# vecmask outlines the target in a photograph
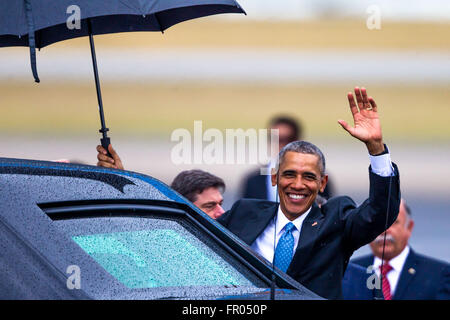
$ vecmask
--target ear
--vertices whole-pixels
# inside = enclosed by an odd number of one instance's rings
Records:
[[[276,174],[272,174],[271,177],[272,186],[276,186],[277,184],[277,176]]]
[[[414,219],[413,221],[410,217],[408,224],[407,223],[407,228],[410,234],[411,234],[414,226]]]
[[[320,180],[321,180],[321,184],[320,191],[321,192],[323,193],[327,184],[328,180],[328,175],[324,175]]]

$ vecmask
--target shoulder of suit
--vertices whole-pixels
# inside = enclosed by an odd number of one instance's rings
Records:
[[[341,208],[346,209],[354,208],[356,207],[356,203],[350,197],[346,196],[338,196],[328,199],[326,203],[321,206],[322,213],[326,214],[329,209]]]
[[[338,203],[350,203],[354,204],[355,203],[352,198],[351,198],[348,196],[336,196],[327,200],[326,204],[324,205],[334,205]]]
[[[450,272],[450,264],[444,261],[431,257],[423,255],[411,250],[410,254],[412,254],[415,260],[420,263],[420,265],[424,267],[424,268],[431,269],[435,270],[436,272],[443,271]]]
[[[374,256],[369,254],[370,255],[365,255],[351,260],[350,263],[353,263],[364,267],[368,267],[368,266],[373,264],[374,258]]]
[[[353,261],[348,263],[347,268],[346,270],[350,272],[356,272],[358,273],[367,274],[366,272],[366,268],[359,264],[353,262]]]
[[[249,199],[245,198],[237,201],[234,206],[236,205],[241,206],[248,206],[257,207],[261,209],[272,207],[278,205],[278,203],[266,200],[256,199]]]
[[[360,265],[352,263],[349,263],[344,273],[343,280],[344,281],[356,283],[361,282],[359,283],[364,283],[363,280],[367,278],[367,275],[366,268]]]

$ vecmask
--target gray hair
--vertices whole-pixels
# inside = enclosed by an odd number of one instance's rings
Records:
[[[319,166],[320,174],[324,177],[326,167],[325,162],[325,158],[323,154],[319,148],[313,144],[309,142],[305,141],[293,141],[285,146],[279,153],[278,157],[277,166],[278,169],[282,163],[284,159],[285,154],[290,151],[299,153],[316,155],[319,159]]]

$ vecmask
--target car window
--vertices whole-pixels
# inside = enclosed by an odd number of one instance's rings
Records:
[[[116,212],[114,217],[101,217],[81,218],[53,221],[88,255],[119,282],[128,289],[152,289],[176,287],[193,288],[204,287],[237,288],[261,288],[267,286],[262,280],[242,263],[228,252],[212,237],[183,218],[157,217],[127,217],[128,212],[124,212],[122,217]],[[247,289],[247,292],[255,291]]]

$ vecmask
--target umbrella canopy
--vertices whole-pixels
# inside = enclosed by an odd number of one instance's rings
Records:
[[[100,116],[102,127],[100,131],[103,135],[102,144],[107,150],[110,141],[106,134],[108,130],[105,125],[102,100],[93,39],[93,35],[123,32],[140,31],[162,31],[180,22],[210,15],[225,13],[245,13],[238,3],[234,0],[13,0],[0,0],[0,47],[21,46],[29,46],[30,52],[31,67],[35,81],[40,82],[37,71],[35,48],[39,49],[56,42],[89,35]]]
[[[89,35],[87,19],[91,21],[93,35],[122,32],[139,31],[162,31],[180,22],[210,15],[225,13],[245,13],[236,1],[232,0],[17,0],[13,1],[7,0],[2,0],[0,15],[0,47],[13,46],[29,46],[29,34],[34,32],[36,48],[41,48],[53,43],[64,40]],[[81,24],[79,28],[69,28],[67,23],[78,15],[80,16]]]
[[[78,37],[102,34],[135,31],[162,31],[180,22],[210,15],[225,13],[245,13],[235,0],[18,0],[14,1],[2,0],[0,14],[0,47],[17,46],[30,46],[31,65],[36,82],[39,82],[36,67],[35,48],[41,48],[56,42]]]

